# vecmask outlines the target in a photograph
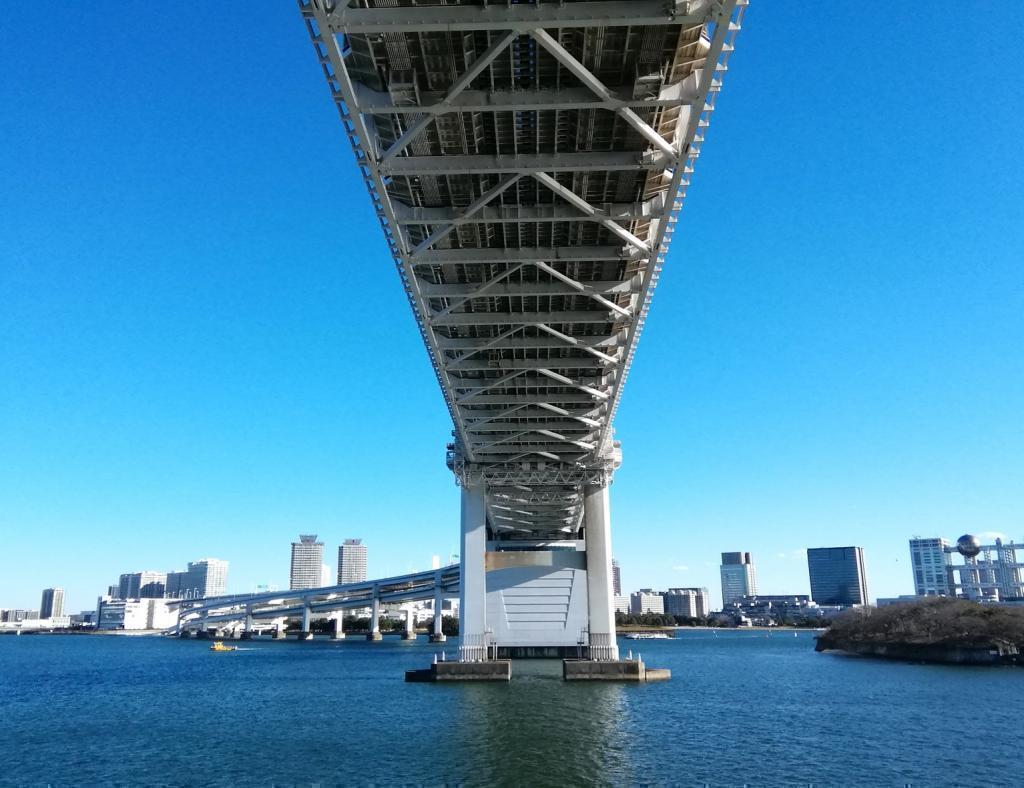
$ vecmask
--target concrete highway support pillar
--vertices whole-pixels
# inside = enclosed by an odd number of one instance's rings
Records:
[[[403,640],[416,640],[415,625],[415,611],[411,606],[406,608],[405,627],[402,637]]]
[[[299,635],[299,640],[313,640],[313,634],[311,630],[311,610],[309,606],[304,606],[302,612],[302,623]]]
[[[371,607],[371,611],[370,630],[366,637],[370,641],[378,641],[382,640],[382,635],[379,628],[380,604],[378,589],[374,588]]]
[[[250,639],[253,634],[253,620],[251,608],[247,608],[245,618],[244,629],[241,635],[242,639]]]
[[[334,615],[334,630],[332,636],[332,640],[341,640],[345,639],[345,634],[343,629],[344,611],[340,611]]]
[[[440,577],[440,572],[435,578],[435,591],[433,604],[434,616],[433,629],[430,638],[430,643],[441,643],[446,641],[446,637],[443,633],[443,601],[441,592]]]
[[[585,544],[587,561],[587,579],[590,658],[596,660],[617,660],[619,656],[616,638],[611,558],[610,508],[608,486],[587,486],[584,491]]]
[[[485,569],[486,529],[485,485],[481,484],[471,486],[464,484],[462,488],[461,511],[461,571],[459,616],[460,624],[460,639],[459,662],[483,661],[487,658],[486,637],[486,573]]]

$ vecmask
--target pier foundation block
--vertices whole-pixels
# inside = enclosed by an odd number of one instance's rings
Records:
[[[509,681],[511,677],[511,660],[489,660],[476,662],[439,662],[432,665],[428,669],[407,671],[404,678],[408,682],[452,682],[475,681]]]
[[[667,669],[649,668],[640,660],[589,660],[567,659],[563,661],[563,678],[567,681],[625,681],[638,682],[667,680],[671,678],[671,671]]]

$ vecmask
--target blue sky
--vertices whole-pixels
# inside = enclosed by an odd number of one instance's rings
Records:
[[[443,462],[449,419],[294,4],[284,2],[247,7],[194,3],[101,5],[46,21],[32,8],[10,5],[0,29],[0,460],[0,606],[37,606],[41,587],[63,585],[73,610],[85,609],[121,571],[177,568],[203,555],[228,559],[231,590],[287,581],[289,543],[300,532],[318,532],[331,549],[344,537],[364,537],[375,576],[421,568],[456,548],[459,494]],[[1017,41],[955,3],[929,3],[928,13],[866,18],[861,5],[832,4],[815,19],[801,5],[758,1],[750,7],[619,412],[616,429],[626,456],[612,490],[614,543],[626,586],[708,585],[718,597],[718,552],[752,550],[763,593],[807,593],[805,547],[853,544],[864,546],[872,597],[911,592],[907,537],[992,531],[1024,541],[1024,213],[1020,127],[1024,57]],[[1000,30],[1024,26],[1022,7],[1002,5]]]

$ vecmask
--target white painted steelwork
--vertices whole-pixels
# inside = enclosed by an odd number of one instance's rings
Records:
[[[606,488],[622,456],[611,425],[748,0],[548,0],[503,4],[474,0],[299,0],[299,5],[451,414],[455,432],[446,460],[461,485],[483,497],[488,541],[584,538],[584,489]],[[586,531],[601,535],[600,559],[585,571],[601,573],[583,586],[601,590],[602,600],[590,600],[590,636],[602,634],[596,650],[611,655],[610,545],[607,494],[586,493],[594,507]],[[562,632],[557,644],[578,643],[578,633]],[[484,642],[486,623],[474,626],[471,635]]]

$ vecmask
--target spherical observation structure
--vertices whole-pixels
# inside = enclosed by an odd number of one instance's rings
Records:
[[[969,534],[963,534],[957,541],[957,549],[960,554],[968,558],[972,558],[976,556],[980,553],[981,549],[980,541],[976,536]]]

